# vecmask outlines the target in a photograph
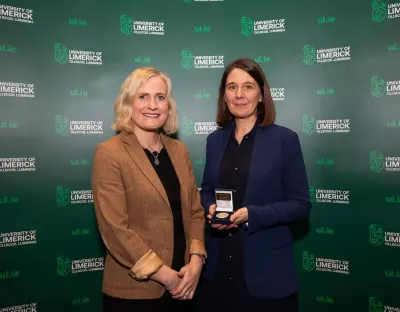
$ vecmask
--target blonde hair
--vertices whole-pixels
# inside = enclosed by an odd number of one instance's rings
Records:
[[[122,131],[130,133],[133,132],[134,125],[132,119],[132,107],[133,103],[132,100],[136,95],[138,90],[150,77],[157,76],[162,78],[167,85],[168,115],[167,119],[162,128],[166,134],[171,134],[177,132],[178,125],[177,106],[172,94],[172,84],[170,78],[165,73],[161,72],[154,68],[146,67],[139,68],[131,72],[124,81],[114,104],[114,108],[115,120],[111,126],[112,129],[116,131]]]

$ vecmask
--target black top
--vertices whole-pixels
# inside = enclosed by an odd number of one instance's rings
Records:
[[[221,188],[234,190],[233,197],[234,211],[242,207],[250,168],[255,136],[258,125],[257,121],[252,130],[244,136],[240,145],[235,138],[235,130],[233,130],[223,157],[221,164],[219,178]]]
[[[149,150],[145,149],[144,150],[148,158],[151,163],[164,187],[172,210],[174,226],[174,251],[172,264],[171,268],[178,271],[185,265],[184,259],[186,244],[185,236],[182,217],[180,191],[180,184],[167,152],[164,148],[160,152],[158,157],[159,165],[155,165],[154,161],[155,159],[154,155]]]
[[[210,285],[210,291],[205,290],[205,294],[212,300],[216,298],[215,293],[221,297],[216,301],[219,303],[231,304],[239,300],[244,299],[250,309],[256,310],[247,298],[247,294],[246,283],[243,270],[244,265],[243,256],[245,242],[243,237],[248,234],[243,222],[237,229],[233,228],[229,230],[213,230],[212,235],[221,238],[218,255],[218,263],[214,280]],[[235,210],[242,208],[250,169],[254,143],[256,132],[258,125],[256,123],[252,130],[244,136],[240,144],[237,141],[235,137],[235,131],[233,130],[228,142],[221,164],[219,176],[220,187],[226,189],[233,189],[233,204]],[[231,309],[236,310],[233,305]]]

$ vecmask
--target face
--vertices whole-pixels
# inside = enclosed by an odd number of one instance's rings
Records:
[[[228,74],[226,82],[225,95],[225,100],[227,104],[228,108],[230,112],[235,118],[244,119],[251,117],[256,115],[256,112],[258,103],[262,101],[262,96],[260,88],[255,80],[247,73],[241,69],[235,68]]]
[[[160,76],[152,76],[139,88],[133,100],[132,113],[132,120],[136,127],[146,131],[156,131],[161,128],[162,128],[168,117],[168,108],[169,106],[167,98],[167,92],[168,88],[166,83]]]

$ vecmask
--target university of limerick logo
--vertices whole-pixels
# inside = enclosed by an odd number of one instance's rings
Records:
[[[194,131],[194,125],[193,120],[187,117],[183,117],[182,121],[183,129],[182,131],[184,135],[189,136],[193,135]]]
[[[315,63],[316,59],[316,49],[313,47],[309,45],[304,45],[303,48],[303,63],[307,65],[312,65]]]
[[[377,246],[381,245],[384,241],[384,233],[382,229],[382,228],[375,224],[372,224],[369,226],[370,234],[369,242],[374,245]]]
[[[55,129],[56,133],[64,136],[68,134],[69,130],[69,119],[62,115],[56,115],[55,120]]]
[[[387,16],[387,6],[385,2],[381,0],[373,0],[372,3],[372,20],[378,22],[382,22]]]
[[[375,75],[376,76],[372,76],[370,80],[371,84],[371,95],[375,97],[379,98],[385,94],[385,81],[384,79],[380,77]]]
[[[57,63],[62,64],[66,64],[68,60],[68,50],[66,46],[59,42],[54,44],[54,59]]]
[[[70,202],[70,191],[69,189],[62,186],[58,185],[56,190],[57,192],[57,202],[60,206],[64,207],[67,206]]]
[[[128,35],[132,34],[133,30],[133,19],[128,16],[124,14],[123,13],[120,17],[120,30],[122,34]]]
[[[316,129],[316,123],[315,118],[312,117],[307,115],[303,115],[303,132],[308,135],[310,135],[314,133]]]
[[[384,168],[384,155],[381,153],[376,152],[378,151],[371,151],[370,154],[370,169],[373,171],[377,172],[381,172]]]
[[[375,297],[369,297],[369,312],[384,312],[384,306],[382,302]]]
[[[307,251],[304,251],[303,254],[303,261],[302,268],[307,271],[313,271],[315,268],[315,256]]]
[[[57,270],[57,274],[61,276],[67,276],[71,271],[71,260],[63,256],[59,256],[58,258],[57,256],[57,263],[58,265]]]
[[[249,35],[253,34],[253,20],[250,18],[246,16],[242,16],[241,21],[241,25],[242,29],[241,30],[241,34],[245,35],[246,36],[251,36]]]
[[[310,201],[313,203],[315,203],[316,198],[316,194],[315,187],[311,185],[309,185],[309,191]]]
[[[181,54],[181,58],[182,58],[181,64],[184,69],[189,70],[193,68],[194,64],[194,57],[192,53],[187,50],[183,50]]]

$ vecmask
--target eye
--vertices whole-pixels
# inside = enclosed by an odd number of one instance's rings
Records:
[[[158,96],[159,100],[165,100],[165,96],[161,95]]]
[[[139,99],[146,99],[146,95],[139,95]]]
[[[227,88],[227,89],[232,90],[234,90],[236,87],[233,85],[229,85]]]
[[[250,90],[254,88],[253,87],[252,85],[247,85],[245,86],[246,90]]]

